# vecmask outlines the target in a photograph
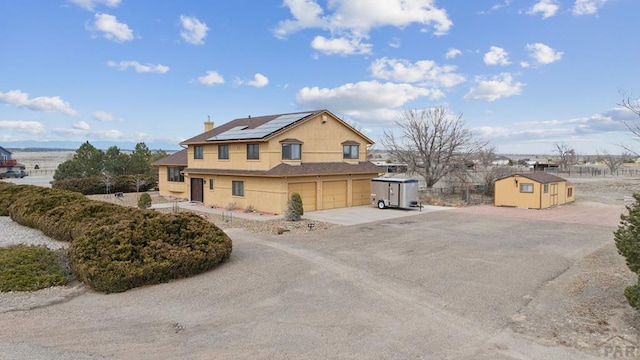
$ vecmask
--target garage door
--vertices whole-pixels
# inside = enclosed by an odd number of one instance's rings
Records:
[[[322,183],[322,209],[328,209],[346,207],[347,205],[347,181],[346,180],[342,181],[326,181]]]
[[[371,184],[370,180],[366,179],[367,180],[352,180],[352,206],[366,205],[371,203]]]
[[[316,196],[316,182],[311,182],[307,183],[293,183],[289,184],[288,189],[289,199],[293,192],[297,192],[302,197],[303,207],[304,211],[312,211],[316,210],[316,203],[317,205]]]

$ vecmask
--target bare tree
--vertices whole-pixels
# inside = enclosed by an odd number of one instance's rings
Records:
[[[574,149],[563,143],[556,143],[554,151],[559,157],[559,163],[561,171],[565,171],[568,167],[577,163],[577,155]]]
[[[472,156],[486,144],[477,141],[470,130],[466,128],[461,114],[453,116],[444,106],[420,110],[405,110],[396,123],[400,128],[402,134],[399,138],[390,130],[385,131],[381,143],[397,161],[407,164],[409,171],[415,172],[424,178],[427,187],[431,188],[443,177],[465,168],[467,163],[471,161]]]
[[[478,150],[477,157],[479,161],[480,164],[486,168],[487,167],[491,166],[496,157],[496,150],[495,146],[491,145],[487,145]]]
[[[640,116],[640,103],[637,99],[635,100],[631,99],[630,97],[623,94],[623,99],[621,104],[619,104],[633,113],[638,116]],[[640,121],[637,120],[633,121],[622,121],[635,139],[636,141],[640,141]],[[626,152],[630,152],[636,156],[640,156],[640,154],[627,146],[621,145]]]
[[[629,153],[624,152],[620,155],[613,155],[605,150],[601,152],[603,154],[597,153],[598,161],[599,161],[605,164],[612,174],[618,170],[626,160],[630,157]]]

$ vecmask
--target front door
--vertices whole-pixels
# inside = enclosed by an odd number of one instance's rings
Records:
[[[191,201],[203,202],[204,180],[201,178],[191,178]]]

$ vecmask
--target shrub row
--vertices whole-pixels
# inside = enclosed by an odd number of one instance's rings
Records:
[[[107,193],[105,179],[101,177],[88,177],[82,178],[59,180],[52,182],[52,188],[56,189],[73,191],[81,193],[85,195],[100,194]],[[108,193],[123,192],[134,192],[138,191],[142,192],[152,190],[157,187],[157,182],[152,176],[134,175],[124,175],[111,178]],[[139,188],[136,188],[136,178],[138,178]]]
[[[77,193],[40,187],[0,183],[0,215],[9,215],[18,223],[39,229],[54,239],[71,242],[68,253],[70,266],[75,276],[96,290],[107,293],[125,291],[131,288],[191,276],[211,269],[217,264],[228,259],[232,250],[232,241],[221,229],[196,215],[187,213],[164,214],[151,210],[136,209],[98,201],[89,200]]]
[[[51,251],[43,246],[16,245],[4,248],[0,248],[0,291],[6,292],[11,291],[33,291],[52,286],[56,286],[65,285],[68,281],[59,257],[59,251]]]

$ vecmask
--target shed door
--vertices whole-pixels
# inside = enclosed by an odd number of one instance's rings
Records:
[[[203,202],[203,194],[204,182],[202,178],[191,178],[191,201],[194,201]]]
[[[371,203],[371,181],[367,179],[363,180],[352,180],[352,206],[366,205]]]
[[[289,199],[293,192],[297,192],[301,197],[303,203],[303,207],[304,211],[312,211],[316,210],[317,197],[316,196],[316,182],[310,182],[306,183],[292,183],[288,185],[288,195]]]
[[[551,206],[557,206],[558,204],[558,184],[556,183],[551,183],[550,186],[550,194]]]
[[[322,209],[342,208],[347,206],[347,180],[341,181],[324,181],[322,184]]]

